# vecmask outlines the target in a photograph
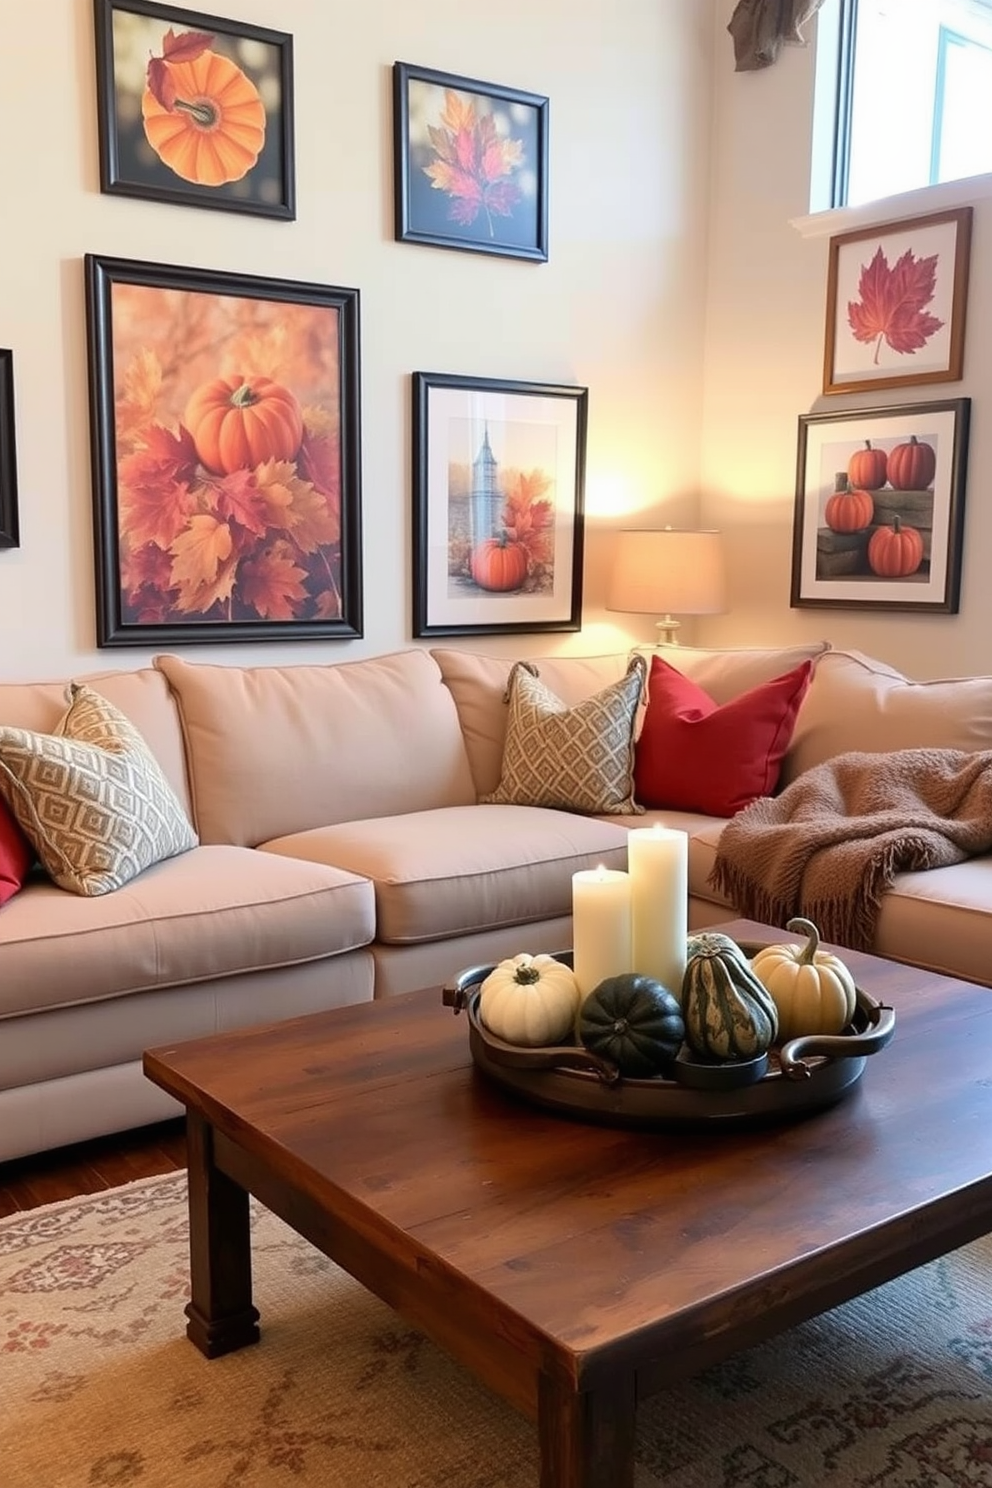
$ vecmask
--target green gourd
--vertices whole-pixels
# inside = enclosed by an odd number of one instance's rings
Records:
[[[581,1043],[591,1052],[615,1064],[623,1076],[644,1077],[657,1074],[676,1056],[685,1038],[685,1023],[678,999],[657,980],[637,974],[624,974],[605,979],[582,1001],[578,1018],[578,1033]]]
[[[682,987],[682,1007],[688,1044],[699,1057],[733,1061],[753,1059],[766,1052],[775,1039],[778,1029],[778,1016],[774,999],[752,970],[745,952],[729,937],[712,933],[690,937],[687,948],[687,964]]]

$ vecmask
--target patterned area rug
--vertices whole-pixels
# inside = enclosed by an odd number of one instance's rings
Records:
[[[183,1335],[187,1279],[185,1175],[179,1173],[0,1220],[0,1482],[4,1488],[271,1488],[304,1482],[317,1488],[537,1488],[536,1430],[269,1213],[253,1206],[254,1297],[262,1313],[262,1344],[212,1362],[205,1361]],[[637,1488],[988,1488],[992,1481],[992,1240],[985,1239],[645,1402],[638,1417]]]

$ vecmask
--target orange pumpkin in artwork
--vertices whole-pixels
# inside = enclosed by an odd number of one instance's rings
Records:
[[[887,474],[887,456],[885,451],[875,448],[866,439],[863,449],[854,452],[849,459],[847,473],[852,486],[871,491],[880,489],[885,485]]]
[[[827,500],[824,517],[827,526],[833,531],[839,533],[851,533],[861,531],[871,523],[874,515],[874,499],[867,490],[852,488],[845,474],[841,472],[837,474],[835,492]]]
[[[268,460],[293,461],[299,450],[303,433],[302,413],[297,399],[291,391],[272,379],[262,376],[217,378],[201,385],[190,397],[184,413],[184,423],[193,439],[200,462],[212,473],[224,475],[245,468],[252,468]]]
[[[486,540],[473,550],[470,563],[472,577],[481,588],[496,592],[508,592],[518,589],[526,578],[528,567],[528,556],[526,547],[520,543],[511,541],[504,535]]]
[[[932,445],[918,440],[913,434],[909,441],[895,446],[888,457],[888,478],[892,488],[903,491],[928,489],[935,476],[936,464],[936,453]]]
[[[897,514],[893,519],[893,525],[879,527],[870,537],[867,553],[869,566],[876,575],[887,578],[902,578],[915,574],[923,560],[924,544],[920,533],[916,528],[904,526]]]
[[[257,161],[265,140],[266,117],[259,91],[243,71],[229,58],[207,49],[188,61],[168,62],[171,107],[167,108],[147,86],[143,92],[141,105],[146,138],[163,163],[184,180],[212,188],[242,179]]]

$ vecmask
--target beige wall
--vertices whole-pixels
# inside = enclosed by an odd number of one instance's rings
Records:
[[[988,638],[992,622],[992,588],[985,577],[992,545],[992,505],[986,497],[992,458],[988,389],[992,386],[992,342],[986,333],[992,313],[992,196],[958,186],[919,193],[833,225],[834,232],[974,201],[974,218],[963,381],[852,395],[821,396],[828,234],[805,236],[789,222],[808,213],[814,48],[785,48],[775,66],[756,73],[733,74],[724,28],[734,7],[730,0],[716,0],[712,188],[707,296],[701,479],[705,521],[726,531],[732,555],[732,612],[697,624],[712,644],[821,637],[880,656],[917,678],[992,670]],[[954,615],[789,607],[798,414],[835,409],[879,407],[964,396],[972,400],[960,614]]]
[[[224,13],[294,34],[298,220],[290,223],[100,195],[91,0],[4,1],[0,77],[0,199],[3,203],[0,345],[14,350],[21,547],[0,553],[0,648],[6,677],[48,677],[100,666],[134,666],[151,652],[96,648],[82,258],[88,253],[359,287],[362,319],[365,636],[362,641],[189,647],[191,659],[273,663],[286,660],[345,660],[410,644],[410,373],[415,370],[586,384],[589,388],[587,602],[591,627],[580,636],[514,639],[513,650],[594,649],[623,640],[614,618],[600,612],[610,529],[640,511],[651,522],[690,522],[697,506],[713,20],[712,7],[669,0],[503,0],[498,8],[475,0],[365,0],[359,5],[312,0],[237,0]],[[394,59],[515,86],[550,97],[550,262],[541,265],[393,242],[390,76]]]

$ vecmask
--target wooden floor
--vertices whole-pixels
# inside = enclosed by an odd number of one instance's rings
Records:
[[[184,1119],[180,1119],[46,1153],[0,1164],[0,1217],[79,1195],[94,1193],[125,1184],[139,1178],[178,1170],[186,1166]]]

